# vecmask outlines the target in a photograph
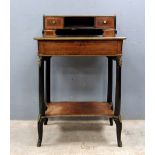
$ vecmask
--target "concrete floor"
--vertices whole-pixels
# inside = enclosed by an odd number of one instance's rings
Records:
[[[36,121],[11,121],[11,129],[10,127],[11,133],[11,155],[144,155],[145,145],[144,139],[145,135],[144,136],[145,121],[123,121],[122,140],[123,144],[122,148],[117,147],[115,128],[115,126],[110,126],[108,121],[104,120],[88,121],[50,121],[49,124],[51,125],[44,126],[44,132],[42,144],[40,148],[36,147],[37,139],[37,134]]]

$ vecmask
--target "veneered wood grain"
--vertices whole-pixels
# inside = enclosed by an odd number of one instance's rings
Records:
[[[104,30],[103,36],[106,37],[115,37],[115,29],[108,29]]]
[[[95,20],[95,27],[98,28],[104,28],[102,29],[110,28],[115,29],[115,16],[105,16],[101,17],[96,17]]]
[[[40,40],[38,41],[39,45],[39,55],[114,55],[121,54],[120,48],[121,50],[121,42],[123,41],[111,40]]]
[[[44,28],[45,30],[60,29],[64,27],[64,18],[62,17],[57,17],[49,16],[45,16],[44,18],[45,22],[44,20],[45,24],[44,22],[45,27]]]
[[[114,114],[112,110],[111,109],[111,104],[110,104],[106,102],[52,102],[47,104],[47,109],[45,113],[46,116],[79,116],[113,116]]]
[[[43,36],[46,37],[56,37],[56,30],[44,30],[43,32]]]

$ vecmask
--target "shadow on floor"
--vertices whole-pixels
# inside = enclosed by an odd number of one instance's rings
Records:
[[[68,121],[66,122],[49,122],[50,129],[52,129],[52,126],[55,125],[57,126],[57,133],[52,133],[54,132],[49,130],[48,135],[44,135],[44,139],[46,136],[45,142],[47,143],[43,143],[45,146],[50,145],[56,145],[62,143],[84,142],[91,143],[96,143],[101,142],[107,144],[107,139],[106,139],[104,134],[105,134],[104,130],[105,126],[111,126],[107,123],[109,122],[103,123],[98,122],[96,123],[84,122],[82,123],[77,121],[73,122]],[[54,134],[59,134],[57,135],[52,135]]]

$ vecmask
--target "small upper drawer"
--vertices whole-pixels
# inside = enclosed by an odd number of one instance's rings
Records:
[[[101,28],[105,29],[106,28],[110,28],[115,29],[116,25],[115,27],[116,23],[115,24],[116,20],[115,18],[117,17],[113,16],[103,16],[101,17],[96,17],[95,20],[95,27],[97,28]]]
[[[44,19],[44,29],[47,30],[56,29],[60,29],[64,27],[64,18],[63,17],[59,17],[45,16]]]

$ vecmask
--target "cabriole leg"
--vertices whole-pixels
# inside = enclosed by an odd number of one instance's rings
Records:
[[[122,127],[122,123],[120,119],[114,119],[114,120],[116,124],[116,129],[117,139],[118,147],[122,147],[121,135]]]
[[[43,132],[43,125],[44,119],[40,117],[38,121],[38,138],[37,147],[40,147],[42,142]]]
[[[43,57],[39,57],[39,112],[38,123],[38,127],[37,125],[38,129],[38,141],[37,146],[39,147],[41,146],[43,131],[43,125],[44,119],[41,117],[45,115],[45,107],[44,92],[44,59]]]

